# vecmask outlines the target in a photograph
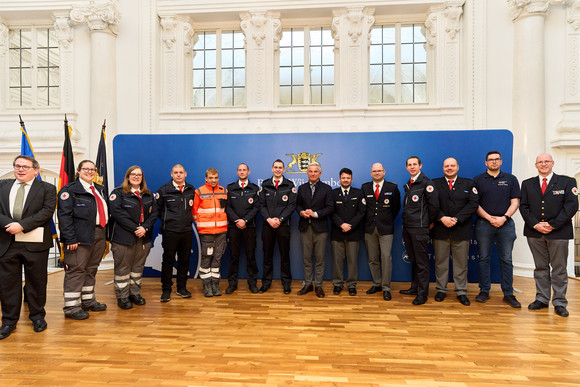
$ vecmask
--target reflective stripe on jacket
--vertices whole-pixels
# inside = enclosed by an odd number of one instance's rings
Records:
[[[219,234],[227,231],[227,218],[225,210],[226,205],[227,193],[223,187],[218,185],[215,189],[206,183],[195,191],[195,197],[192,211],[193,217],[199,233],[204,234]]]

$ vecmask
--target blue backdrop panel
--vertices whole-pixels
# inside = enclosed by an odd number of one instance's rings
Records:
[[[423,171],[430,178],[443,177],[442,164],[447,157],[455,157],[460,164],[459,176],[472,178],[485,171],[485,155],[490,150],[501,151],[503,160],[502,170],[511,172],[512,162],[513,136],[508,130],[475,130],[464,131],[380,132],[374,133],[238,134],[136,135],[117,135],[113,142],[115,181],[116,186],[120,185],[128,166],[137,165],[142,167],[149,188],[154,191],[171,179],[170,172],[171,166],[177,163],[183,164],[188,173],[187,181],[197,187],[204,184],[205,170],[211,167],[217,168],[220,174],[220,185],[226,186],[237,179],[236,170],[239,163],[247,163],[251,169],[250,179],[259,185],[266,179],[272,177],[271,167],[274,160],[279,158],[286,163],[285,177],[293,180],[296,186],[307,182],[306,169],[308,162],[315,161],[321,165],[323,171],[321,179],[335,188],[340,185],[338,173],[342,167],[353,169],[353,187],[360,187],[363,182],[371,180],[370,171],[373,163],[381,162],[386,170],[386,179],[395,182],[404,195],[403,186],[409,177],[405,167],[405,159],[414,154],[422,159]],[[402,242],[401,231],[401,214],[397,218],[392,251],[393,259],[393,281],[410,281],[410,265]],[[291,260],[292,275],[296,279],[303,279],[302,262],[297,214],[292,217]],[[153,244],[152,253],[148,259],[145,275],[159,276],[161,248],[158,238]],[[364,242],[361,238],[359,257],[359,280],[371,280]],[[469,282],[477,282],[477,246],[473,240],[470,249]],[[261,218],[258,214],[257,227],[258,237],[256,255],[261,277],[263,256],[261,238]],[[327,245],[325,279],[331,279],[332,269],[330,241]],[[492,282],[499,282],[499,265],[495,251],[492,260]],[[194,241],[194,250],[191,257],[191,270],[194,274],[198,258],[197,241]],[[222,277],[226,278],[229,265],[229,251],[225,252],[222,264]],[[245,278],[245,256],[242,251],[240,266],[240,278]],[[276,252],[274,274],[279,279],[279,256]],[[156,237],[160,226],[158,221],[154,231]]]

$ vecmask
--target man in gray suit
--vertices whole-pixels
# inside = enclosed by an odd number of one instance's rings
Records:
[[[20,316],[22,300],[22,265],[24,268],[29,315],[35,332],[43,332],[47,327],[45,316],[48,253],[53,244],[50,228],[50,222],[56,206],[56,188],[51,184],[38,180],[39,164],[33,157],[19,155],[13,162],[15,179],[1,180],[0,185],[0,300],[2,310],[2,325],[0,329],[0,339],[7,338],[15,328]]]

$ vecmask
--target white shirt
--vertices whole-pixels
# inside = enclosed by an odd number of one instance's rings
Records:
[[[105,218],[106,224],[108,221],[108,210],[106,202],[100,194],[99,192],[95,187],[95,191],[100,199],[103,205],[105,214]],[[92,195],[93,195],[93,193],[91,189],[92,184],[90,184],[79,178],[78,180],[80,181],[83,187],[86,191]],[[97,209],[96,221],[96,225],[100,225],[100,220],[98,211]]]
[[[553,175],[553,171],[552,173],[549,173],[551,174],[545,177],[547,180],[546,179],[547,184],[549,184],[551,179]],[[540,187],[541,188],[543,181],[544,177],[540,176],[537,177],[539,177],[539,181]]]
[[[272,178],[272,182],[274,186],[276,186],[276,182],[275,184],[276,178]],[[284,178],[283,179],[283,175],[279,180],[279,185],[281,184]]]
[[[422,173],[420,172],[416,175],[411,177],[411,179],[413,182],[417,182],[416,181],[420,175]]]
[[[13,216],[13,211],[16,198],[18,189],[20,188],[20,181],[16,180],[15,180],[9,194],[9,206],[12,218]],[[34,178],[29,181],[24,183],[25,185],[24,193],[23,208],[25,207],[27,197],[34,179]]]
[[[381,191],[384,183],[384,179],[379,183],[378,183],[374,181],[373,182],[373,192],[375,192],[377,184],[379,185],[379,192]]]
[[[178,184],[173,180],[172,181],[173,186],[177,189],[175,190],[177,190],[181,191]],[[185,182],[182,185],[184,190],[185,187]]]
[[[454,179],[448,179],[446,176],[445,178],[447,182],[448,186],[449,185],[449,181],[451,180],[453,181],[452,185],[453,187],[457,179],[457,175]]]
[[[249,180],[247,178],[247,180],[243,182],[241,180],[238,180],[238,183],[241,188],[243,188],[247,188],[249,184]],[[242,183],[245,185],[242,187]]]

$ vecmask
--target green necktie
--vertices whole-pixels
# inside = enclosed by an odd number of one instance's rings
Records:
[[[15,200],[14,205],[13,212],[13,216],[14,220],[19,221],[22,219],[23,208],[24,202],[25,189],[26,185],[25,183],[19,182],[20,186],[18,189]]]

